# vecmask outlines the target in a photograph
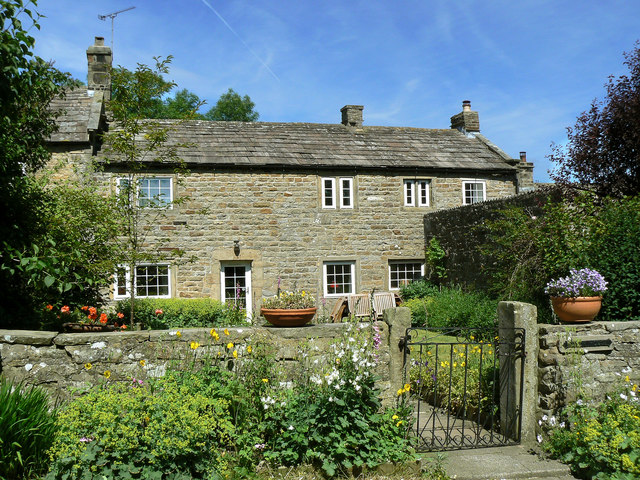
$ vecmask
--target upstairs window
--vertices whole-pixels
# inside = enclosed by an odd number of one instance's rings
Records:
[[[354,201],[353,178],[349,177],[341,177],[337,178],[331,177],[324,177],[321,179],[322,201],[322,208],[331,209],[341,208],[342,209],[354,209]]]
[[[411,261],[409,260],[405,261],[402,260],[398,261],[389,261],[389,288],[392,290],[400,289],[401,287],[421,278],[424,274],[424,263],[419,261]]]
[[[412,206],[424,207],[429,206],[429,189],[430,181],[425,179],[415,180],[417,179],[404,180],[404,205],[414,207]]]
[[[134,283],[133,287],[137,298],[151,297],[164,298],[169,298],[171,294],[170,287],[170,270],[169,265],[159,264],[150,264],[146,265],[139,265],[134,268]],[[130,280],[130,268],[122,266],[115,275],[115,298],[127,298],[130,294],[129,288]]]
[[[486,186],[485,182],[481,181],[463,181],[463,204],[468,205],[484,201],[486,200]]]
[[[137,188],[135,194],[138,207],[161,208],[171,208],[173,201],[172,177],[144,177],[137,179]],[[124,195],[128,195],[129,199],[133,199],[134,193],[129,186],[129,178],[118,178],[118,193]]]

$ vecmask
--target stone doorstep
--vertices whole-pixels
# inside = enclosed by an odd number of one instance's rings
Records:
[[[522,445],[465,450],[443,452],[445,469],[450,477],[459,480],[504,480],[555,479],[570,480],[574,479],[568,466],[554,460],[543,459],[533,453],[526,447]],[[436,453],[422,454],[426,458],[435,458]]]

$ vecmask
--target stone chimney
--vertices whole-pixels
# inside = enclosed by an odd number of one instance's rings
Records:
[[[462,106],[462,112],[451,117],[451,129],[457,129],[464,133],[470,132],[475,133],[480,132],[479,121],[479,116],[477,111],[471,111],[471,102],[468,100],[464,100]]]
[[[104,99],[109,101],[111,94],[111,84],[110,73],[112,65],[112,52],[110,47],[104,45],[104,37],[95,37],[95,43],[87,49],[88,73],[88,91],[93,92],[100,91],[104,92]]]
[[[355,127],[362,127],[363,121],[363,106],[359,105],[347,105],[341,108],[342,118],[342,124],[346,126]]]

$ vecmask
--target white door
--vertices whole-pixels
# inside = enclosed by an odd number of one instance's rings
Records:
[[[251,279],[251,264],[247,262],[230,262],[221,264],[221,299],[223,303],[231,302],[239,304],[246,309],[247,315],[250,315],[252,308]]]

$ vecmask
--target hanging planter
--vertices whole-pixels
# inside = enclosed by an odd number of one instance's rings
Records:
[[[592,321],[599,312],[602,305],[602,296],[594,296],[592,297],[551,297],[552,304],[554,312],[561,321],[569,323],[583,323]]]

